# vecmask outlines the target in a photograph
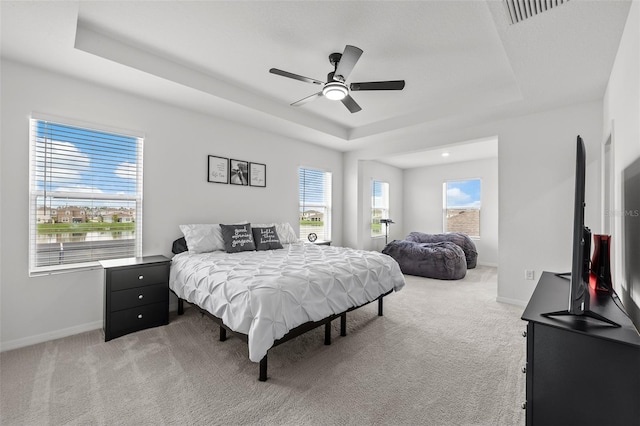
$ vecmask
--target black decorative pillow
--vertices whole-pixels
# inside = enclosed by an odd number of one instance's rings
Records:
[[[178,254],[183,252],[188,251],[188,248],[185,237],[181,237],[181,238],[175,240],[172,245],[172,251],[174,254]]]
[[[282,249],[283,247],[280,241],[280,239],[276,231],[275,225],[270,227],[256,227],[252,228],[253,237],[255,242],[256,250],[263,250]]]
[[[244,251],[251,251],[255,250],[255,246],[251,230],[251,225],[248,223],[245,224],[235,225],[226,225],[220,224],[221,229],[226,252],[229,253],[234,253]]]

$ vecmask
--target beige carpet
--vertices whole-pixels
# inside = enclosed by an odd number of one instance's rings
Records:
[[[246,345],[235,337],[219,343],[216,325],[190,308],[181,318],[173,314],[169,325],[128,335],[105,343],[99,330],[0,354],[1,425],[59,425],[164,424],[241,425],[524,425],[524,411],[519,407],[524,399],[525,377],[520,370],[525,361],[524,322],[519,319],[523,308],[496,303],[496,269],[478,266],[462,281],[441,281],[407,276],[407,285],[401,292],[385,297],[385,317],[378,317],[376,303],[348,314],[348,336],[339,337],[339,321],[335,321],[332,346],[323,346],[323,327],[269,351],[269,381],[257,382],[258,365],[249,361]]]

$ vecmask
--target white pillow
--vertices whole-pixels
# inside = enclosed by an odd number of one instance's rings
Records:
[[[274,225],[276,226],[276,231],[281,238],[281,242],[286,243],[299,243],[299,238],[295,231],[289,223],[278,223]]]
[[[219,224],[190,224],[186,225],[178,225],[185,238],[189,251],[195,253],[201,253],[210,252],[218,250],[225,250],[224,242],[221,229]]]
[[[252,227],[268,227],[275,226],[278,235],[282,244],[298,243],[299,241],[298,235],[295,232],[292,227],[289,223],[270,223],[268,224],[252,224]]]

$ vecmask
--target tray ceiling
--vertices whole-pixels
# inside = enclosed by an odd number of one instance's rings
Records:
[[[29,64],[129,92],[344,151],[361,149],[373,141],[408,134],[407,129],[450,118],[532,111],[602,98],[629,8],[629,1],[606,2],[574,0],[513,26],[504,1],[329,2],[321,1],[281,2],[270,1],[156,2],[107,1],[103,2],[2,2],[2,57]],[[404,91],[351,93],[363,110],[352,115],[340,102],[319,99],[298,108],[288,104],[318,91],[317,86],[269,74],[269,69],[274,67],[324,81],[332,68],[327,57],[333,52],[341,52],[348,43],[365,51],[348,80],[365,81],[405,79]]]

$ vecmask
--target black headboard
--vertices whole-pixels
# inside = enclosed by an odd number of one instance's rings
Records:
[[[172,245],[172,251],[174,254],[178,254],[183,252],[188,251],[188,247],[186,241],[184,237],[175,240]]]

